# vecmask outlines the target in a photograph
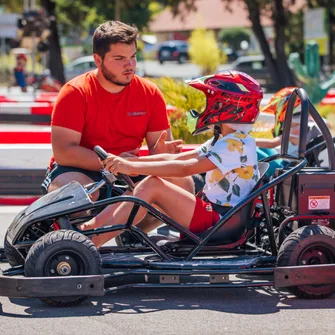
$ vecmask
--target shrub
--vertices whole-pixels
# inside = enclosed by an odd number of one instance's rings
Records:
[[[215,72],[218,66],[223,61],[220,49],[217,44],[213,31],[207,31],[204,29],[198,29],[193,31],[189,40],[190,45],[189,52],[190,58],[192,62],[200,67],[203,75],[209,74]]]
[[[206,103],[206,99],[204,94],[198,90],[193,88],[180,80],[175,80],[168,77],[161,77],[163,78],[154,79],[150,78],[159,88],[163,94],[167,104],[176,107],[176,111],[170,112],[169,116],[172,132],[175,139],[182,139],[186,143],[202,143],[214,135],[211,131],[200,135],[194,136],[189,132],[187,125],[187,114],[191,108],[200,112],[204,110]]]

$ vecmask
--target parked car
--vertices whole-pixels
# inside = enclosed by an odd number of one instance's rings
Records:
[[[160,44],[158,49],[157,56],[158,61],[162,64],[166,61],[177,61],[181,64],[186,62],[189,58],[189,43],[184,41],[174,40],[170,41],[167,41]]]
[[[261,86],[267,90],[272,90],[275,86],[269,71],[265,63],[265,57],[262,55],[253,55],[249,56],[241,56],[236,59],[229,67],[229,69],[240,71],[248,74],[259,82]]]
[[[221,47],[221,51],[224,52],[227,57],[228,62],[232,62],[236,60],[238,57],[238,53],[232,49],[228,47]]]
[[[89,71],[95,69],[96,67],[94,60],[93,55],[89,55],[91,56],[86,56],[80,57],[70,62],[64,66],[64,73],[66,81],[68,81],[73,78],[79,75]],[[143,67],[141,62],[138,62],[137,65],[136,74],[142,76],[144,75]]]

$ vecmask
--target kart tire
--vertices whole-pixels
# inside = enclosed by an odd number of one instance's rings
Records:
[[[6,232],[4,240],[4,250],[5,256],[7,260],[11,267],[19,266],[24,265],[24,260],[16,249],[17,248],[14,248],[12,244],[7,241],[7,236],[8,232]]]
[[[78,232],[70,230],[58,230],[47,234],[38,239],[31,247],[26,258],[25,265],[25,277],[38,277],[61,276],[60,270],[57,265],[63,262],[68,262],[67,264],[70,269],[69,275],[93,275],[102,274],[102,263],[100,253],[92,241],[82,234]],[[69,296],[65,297],[56,297],[38,298],[43,302],[51,306],[62,307],[69,307],[77,305],[86,300],[87,296]]]
[[[300,228],[294,231],[285,239],[280,248],[278,253],[277,262],[278,267],[305,265],[328,264],[335,264],[335,231],[327,227],[315,225],[308,225]],[[326,284],[322,285],[306,285],[287,287],[287,290],[300,298],[315,299],[326,298],[332,295],[335,291],[335,284]]]

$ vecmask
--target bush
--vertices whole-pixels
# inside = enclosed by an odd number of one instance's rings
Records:
[[[189,52],[190,58],[192,62],[200,67],[203,75],[209,74],[215,72],[218,67],[222,61],[221,51],[217,44],[216,40],[212,31],[207,31],[204,29],[198,29],[193,31],[189,40],[190,45]]]
[[[170,112],[169,118],[173,135],[175,139],[182,139],[186,143],[203,143],[214,135],[212,131],[200,135],[194,136],[189,132],[187,125],[187,114],[191,108],[200,112],[203,111],[206,105],[206,99],[204,94],[198,90],[193,88],[180,80],[174,80],[168,77],[164,77],[162,78],[154,79],[150,78],[159,88],[163,94],[167,104],[176,107],[176,111]]]
[[[315,106],[315,107],[319,113],[323,118],[327,118],[335,114],[335,105],[327,104],[329,105],[319,104]]]

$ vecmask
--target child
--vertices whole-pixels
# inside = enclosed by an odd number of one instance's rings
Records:
[[[259,85],[254,79],[243,73],[232,71],[228,71],[200,78],[188,82],[189,85],[204,92],[207,98],[206,110],[201,114],[191,111],[195,131],[191,134],[198,134],[210,128],[214,128],[214,137],[195,150],[177,154],[163,154],[144,157],[123,158],[110,154],[103,162],[106,168],[114,174],[122,173],[130,175],[135,174],[149,175],[137,185],[131,194],[158,207],[179,224],[196,234],[209,228],[219,221],[220,217],[232,207],[247,197],[259,178],[255,140],[247,134],[259,113],[259,107],[263,94]],[[109,206],[94,218],[81,225],[82,231],[126,222],[133,205],[132,203],[126,202]],[[168,177],[182,177],[205,172],[207,172],[204,190],[195,196],[188,192],[164,179]],[[93,242],[99,247],[121,232],[112,232],[93,237]],[[147,211],[141,207],[138,212],[134,222],[136,224],[143,218]]]
[[[23,92],[27,92],[26,74],[25,70],[27,59],[25,55],[23,54],[18,54],[16,57],[16,66],[14,69],[14,74],[16,85],[17,86],[21,87],[21,91]]]
[[[260,138],[256,138],[256,143],[259,148],[257,150],[258,160],[274,155],[279,153],[273,149],[281,145],[281,141],[284,122],[286,115],[289,99],[296,87],[287,87],[276,92],[267,105],[263,110],[265,112],[270,113],[275,115],[275,122],[273,132],[273,139]],[[294,107],[291,124],[289,140],[288,153],[293,156],[298,157],[298,152],[300,132],[301,110],[301,105],[300,98],[297,98]],[[313,122],[309,122],[309,130],[307,136],[307,144],[313,140],[313,139],[321,134],[318,128]],[[279,168],[286,164],[281,160],[277,160],[270,163],[270,168],[267,173],[269,177],[274,172],[275,168]],[[324,120],[329,128],[330,126],[326,119]]]

